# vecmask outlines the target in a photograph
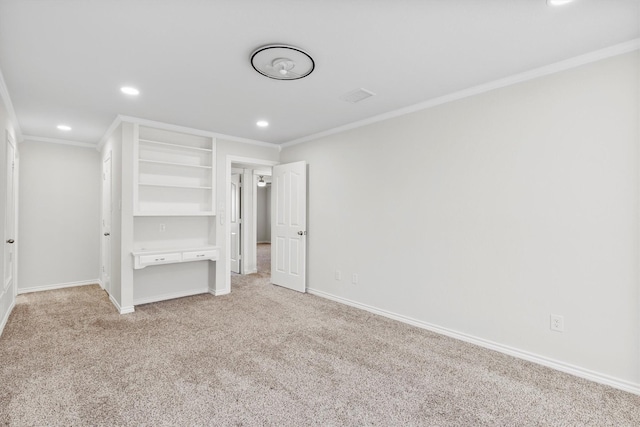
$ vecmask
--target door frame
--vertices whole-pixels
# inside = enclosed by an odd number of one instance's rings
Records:
[[[231,193],[230,189],[231,183],[232,164],[237,163],[246,164],[258,167],[272,167],[281,163],[280,162],[232,155],[226,155],[225,163],[224,182],[224,205],[218,207],[218,215],[216,222],[220,228],[219,230],[225,239],[225,260],[222,271],[222,278],[217,274],[216,288],[215,295],[222,295],[231,292],[231,266],[229,254],[231,249],[230,228],[226,217],[228,213],[231,201]],[[218,279],[222,279],[223,286],[219,286]],[[256,193],[254,191],[254,198]]]
[[[234,192],[230,191],[231,198],[228,207],[228,211],[230,244],[229,259],[231,264],[234,255],[231,250],[231,246],[233,246],[233,240],[236,239],[238,248],[237,252],[238,258],[237,262],[238,266],[237,271],[233,270],[234,273],[239,274],[244,274],[243,262],[244,256],[243,251],[244,247],[243,242],[244,232],[243,225],[244,215],[242,215],[243,201],[244,194],[243,187],[244,183],[243,176],[244,175],[243,171],[239,171],[235,168],[232,168],[232,179],[230,184],[232,184],[234,175],[237,175],[238,179],[237,184],[235,206],[233,206],[233,200]],[[231,238],[234,231],[232,225],[233,212],[235,209],[237,232],[238,236],[235,238]]]

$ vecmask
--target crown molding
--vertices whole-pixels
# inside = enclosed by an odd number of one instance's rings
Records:
[[[22,142],[23,138],[22,132],[10,97],[8,89],[1,70],[0,71],[0,97],[2,100],[9,116],[9,119],[12,124],[14,128],[15,135],[14,135],[17,142]]]
[[[188,127],[164,123],[152,120],[122,115],[118,115],[117,120],[121,120],[116,124],[114,122],[100,142],[100,146],[105,142],[105,138],[120,122],[127,122],[136,123],[140,125],[152,127],[172,131],[186,133],[203,136],[222,139],[237,142],[281,150],[279,145],[262,141],[239,137]]]
[[[407,107],[382,114],[369,118],[286,142],[279,146],[285,148],[372,124],[378,122],[405,115],[494,90],[500,88],[513,85],[560,72],[605,59],[634,51],[640,49],[640,37],[629,41],[568,59],[545,66],[459,91]]]
[[[43,137],[34,136],[28,135],[23,135],[23,141],[40,142],[52,143],[66,145],[75,146],[85,148],[89,148],[96,149],[96,145],[91,143],[75,141],[62,139]]]
[[[99,151],[100,151],[108,139],[116,128],[122,123],[121,117],[122,116],[118,115],[107,129],[102,137],[99,141],[95,148]]]

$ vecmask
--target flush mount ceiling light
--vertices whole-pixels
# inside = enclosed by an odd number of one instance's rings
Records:
[[[57,129],[64,131],[70,131],[72,128],[70,126],[62,124],[58,125],[57,124]]]
[[[259,181],[258,179],[257,186],[260,187],[265,187],[266,185],[266,181],[265,183],[264,178],[263,176],[259,176]]]
[[[121,92],[125,94],[135,96],[140,94],[138,93],[140,93],[138,89],[131,87],[121,87]]]
[[[550,6],[560,6],[568,4],[574,1],[575,0],[547,0],[547,4]]]
[[[302,49],[292,46],[280,44],[271,44],[256,49],[251,55],[250,59],[252,67],[259,73],[270,78],[280,80],[295,80],[303,78],[311,74],[315,67],[315,63],[311,56]]]
[[[261,120],[255,123],[259,127],[268,127],[269,125],[269,123],[268,122],[264,120]]]

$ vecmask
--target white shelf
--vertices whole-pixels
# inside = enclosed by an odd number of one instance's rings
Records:
[[[140,213],[136,213],[132,216],[139,217],[177,217],[175,216],[184,217],[188,217],[211,216],[215,216],[215,212],[211,211],[188,212],[176,211],[170,212],[172,211],[164,211],[162,212]]]
[[[215,140],[211,137],[177,132],[143,126],[139,126],[134,143],[134,216],[141,216],[204,216],[215,215]]]
[[[163,161],[151,160],[143,159],[139,159],[140,164],[141,163],[145,163],[161,165],[166,165],[179,167],[196,168],[208,169],[212,169],[212,166],[195,165],[191,164],[179,163]]]
[[[142,183],[141,181],[138,185],[143,186],[158,187],[175,188],[188,189],[207,190],[211,190],[212,188],[213,187],[197,186],[182,185],[168,184]]]
[[[148,144],[152,144],[162,146],[170,147],[182,150],[184,149],[189,150],[199,151],[206,152],[212,152],[212,149],[196,147],[185,145],[156,141],[145,139],[139,138],[139,142]]]

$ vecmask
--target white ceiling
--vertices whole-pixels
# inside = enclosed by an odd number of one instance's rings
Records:
[[[545,0],[96,0],[0,0],[0,65],[23,135],[97,143],[118,114],[153,120],[244,138],[280,144],[324,131],[640,37],[640,0],[579,0],[564,7],[548,7]],[[278,82],[260,75],[250,65],[249,56],[256,47],[271,43],[285,43],[298,46],[312,54],[317,67],[308,78]],[[357,88],[366,88],[377,95],[355,105],[339,98]],[[140,96],[132,99],[118,92],[123,84],[140,88]],[[70,124],[74,130],[65,133],[55,128],[58,123]],[[266,119],[272,124],[265,129],[254,126],[257,119]]]

